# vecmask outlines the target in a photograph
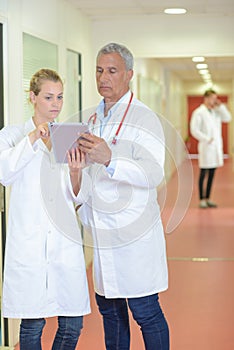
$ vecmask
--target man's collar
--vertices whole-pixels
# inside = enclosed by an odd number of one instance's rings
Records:
[[[121,97],[110,109],[108,112],[108,116],[106,117],[111,117],[111,116],[116,110],[121,103],[126,103],[125,100],[128,101],[130,96],[131,92],[129,89],[128,92]],[[104,99],[103,99],[98,106],[96,111],[97,115],[97,118],[102,119],[104,118],[104,113],[105,103]]]

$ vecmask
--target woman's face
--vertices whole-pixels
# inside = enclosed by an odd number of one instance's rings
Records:
[[[63,102],[63,85],[59,82],[48,81],[43,82],[41,86],[41,90],[37,96],[31,91],[30,94],[31,101],[34,106],[34,117],[38,119],[42,122],[50,122],[55,120],[59,114],[62,108]]]

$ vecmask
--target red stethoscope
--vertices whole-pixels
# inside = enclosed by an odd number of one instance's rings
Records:
[[[123,116],[118,127],[112,140],[112,144],[115,145],[117,141],[117,138],[122,126],[129,109],[133,98],[133,92],[131,92],[131,95],[127,106]],[[88,125],[92,120],[93,125],[95,125],[97,116],[97,113],[94,113],[94,114],[90,116],[88,120]]]

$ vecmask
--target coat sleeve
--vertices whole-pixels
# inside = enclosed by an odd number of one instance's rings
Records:
[[[36,151],[36,145],[34,149],[29,140],[28,136],[22,135],[19,139],[19,130],[16,128],[9,127],[11,128],[6,127],[0,131],[0,183],[6,186],[12,184],[18,177],[28,162],[30,162]]]
[[[69,196],[75,204],[79,206],[80,205],[88,201],[89,197],[91,193],[92,186],[91,179],[89,175],[86,170],[88,169],[83,169],[82,173],[81,186],[80,190],[77,196],[76,197],[73,191],[72,185],[70,179],[69,170],[67,167],[67,190],[69,194]]]
[[[221,121],[227,123],[231,121],[232,117],[225,104],[221,104],[216,110],[216,114],[217,112],[218,114],[221,119]]]
[[[200,112],[196,111],[194,111],[191,118],[190,125],[190,131],[193,137],[199,141],[202,142],[202,141],[209,142],[210,140],[210,136],[205,133],[204,132],[202,126],[203,121],[202,120],[202,115]]]
[[[164,177],[165,142],[163,130],[160,122],[157,116],[151,112],[143,116],[144,120],[143,124],[137,127],[137,137],[132,141],[126,141],[126,148],[131,147],[132,150],[131,157],[125,157],[123,151],[123,155],[115,152],[114,145],[113,148],[112,158],[115,159],[113,175],[109,175],[113,180],[118,181],[125,182],[134,186],[145,188],[155,188],[161,183]]]

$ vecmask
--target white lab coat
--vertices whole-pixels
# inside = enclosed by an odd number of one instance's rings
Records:
[[[108,298],[119,298],[140,297],[156,293],[167,289],[168,281],[167,263],[164,233],[160,216],[160,210],[157,200],[156,188],[164,178],[164,157],[165,149],[163,132],[159,120],[154,113],[136,99],[133,100],[123,125],[120,131],[117,143],[114,146],[111,142],[126,108],[126,104],[129,100],[130,93],[126,94],[124,104],[118,107],[105,127],[102,136],[109,144],[112,150],[112,162],[108,168],[114,167],[113,175],[109,174],[105,166],[97,164],[92,165],[87,168],[83,175],[81,191],[77,198],[77,202],[87,200],[80,208],[78,212],[86,230],[86,245],[94,244],[94,281],[95,291],[100,295],[104,295]],[[98,118],[93,128],[91,123],[91,131],[99,136],[100,126]],[[91,194],[86,193],[88,187]],[[91,234],[87,233],[92,231],[92,242]]]
[[[190,129],[192,136],[198,140],[198,153],[199,157],[198,159],[199,167],[204,169],[215,168],[219,167],[223,165],[223,151],[222,128],[222,122],[228,122],[231,120],[231,116],[229,112],[224,104],[222,104],[218,107],[210,111],[207,108],[203,103],[202,105],[195,110],[192,114],[190,125]],[[208,142],[212,139],[210,138],[214,138],[212,142]]]
[[[55,163],[53,152],[49,152],[43,142],[39,139],[32,147],[27,134],[36,127],[31,119],[23,125],[6,127],[0,131],[0,182],[6,186],[11,185],[5,257],[3,296],[3,316],[11,318],[35,318],[55,316],[77,316],[86,314],[90,312],[89,299],[84,258],[80,230],[77,223],[71,193],[68,168]]]

